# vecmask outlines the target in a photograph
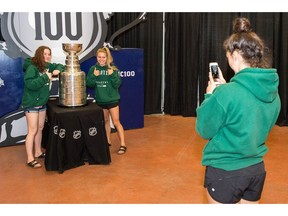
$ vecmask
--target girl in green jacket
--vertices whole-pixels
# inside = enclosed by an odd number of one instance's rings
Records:
[[[51,49],[46,46],[39,46],[36,51],[34,57],[26,59],[23,65],[23,71],[25,72],[24,79],[24,91],[22,99],[22,106],[24,109],[27,122],[28,133],[27,134],[25,143],[27,158],[27,166],[34,168],[40,168],[41,164],[35,159],[45,158],[45,153],[43,153],[41,147],[42,135],[42,131],[44,127],[45,120],[46,114],[46,104],[49,98],[50,92],[50,82],[53,76],[57,76],[60,72],[64,70],[64,66],[60,64],[54,64],[50,63],[51,59]],[[33,145],[34,147],[34,154],[33,151]]]
[[[114,125],[116,128],[120,142],[120,147],[117,154],[124,154],[127,149],[124,138],[124,130],[120,122],[119,117],[119,103],[120,97],[118,89],[121,84],[121,79],[119,75],[119,71],[117,67],[113,63],[113,59],[111,54],[108,48],[104,47],[97,50],[96,54],[97,60],[96,65],[92,66],[89,71],[87,75],[86,82],[86,86],[95,89],[95,94],[96,104],[103,108],[105,123],[105,127],[107,136],[107,140],[110,147],[111,143],[111,139],[110,137],[111,133],[110,120],[110,115]]]
[[[208,140],[202,155],[202,165],[206,166],[204,185],[207,190],[208,199],[209,203],[258,203],[261,197],[266,175],[266,172],[263,159],[269,149],[265,143],[268,135],[275,124],[279,114],[281,105],[278,92],[279,78],[276,69],[271,68],[271,61],[266,54],[266,49],[264,43],[255,32],[251,30],[250,21],[246,18],[236,18],[233,23],[233,34],[225,40],[224,47],[226,51],[226,55],[229,65],[235,73],[234,77],[227,84],[220,69],[219,78],[218,82],[223,83],[217,87],[210,71],[208,85],[206,91],[205,98],[200,107],[197,108],[197,113],[196,130],[203,138]]]

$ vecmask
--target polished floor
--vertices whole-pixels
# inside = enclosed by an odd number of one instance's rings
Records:
[[[144,128],[125,131],[127,150],[126,154],[121,156],[116,154],[119,144],[116,132],[112,134],[111,158],[113,162],[109,165],[85,165],[66,171],[62,174],[52,171],[46,171],[44,167],[36,170],[26,166],[25,150],[24,145],[19,145],[0,148],[0,204],[7,204],[89,204],[203,204],[207,203],[203,186],[204,168],[201,164],[201,154],[205,141],[195,131],[195,118],[165,115],[145,115],[144,120]],[[276,125],[270,134],[267,141],[269,151],[265,158],[267,176],[261,201],[262,204],[288,204],[288,127],[280,127]],[[44,165],[43,159],[40,164]]]

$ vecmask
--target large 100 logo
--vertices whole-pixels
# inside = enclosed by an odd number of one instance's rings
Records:
[[[8,56],[13,58],[20,57],[24,58],[33,56],[35,51],[39,46],[44,45],[49,46],[52,51],[52,58],[53,62],[58,62],[64,64],[66,55],[63,52],[62,47],[62,43],[82,43],[82,52],[79,56],[80,62],[84,61],[89,58],[95,55],[95,50],[104,44],[107,33],[107,21],[113,13],[98,13],[94,12],[90,13],[86,12],[76,12],[72,13],[68,12],[56,12],[52,13],[48,12],[21,12],[19,13],[13,12],[11,13],[3,13],[1,16],[1,31],[6,44],[6,47],[2,45],[2,48]]]

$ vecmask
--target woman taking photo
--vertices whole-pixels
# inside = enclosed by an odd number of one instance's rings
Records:
[[[202,160],[202,165],[206,166],[204,185],[207,190],[207,194],[209,203],[258,203],[260,199],[265,181],[266,173],[263,158],[268,150],[265,142],[270,131],[276,123],[280,110],[280,99],[278,93],[279,78],[276,69],[271,68],[271,62],[266,53],[267,50],[263,42],[256,33],[252,31],[249,20],[245,18],[236,18],[233,23],[233,33],[224,43],[224,47],[229,65],[235,74],[228,84],[223,77],[219,67],[220,76],[217,81],[223,84],[216,85],[211,73],[209,73],[209,79],[204,100],[201,105],[197,110],[196,131],[205,139],[209,140],[203,151]]]

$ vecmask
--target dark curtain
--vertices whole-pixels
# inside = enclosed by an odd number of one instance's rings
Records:
[[[208,66],[210,61],[217,61],[227,81],[235,74],[229,67],[223,47],[223,42],[232,33],[232,22],[235,17],[240,16],[244,16],[250,19],[253,29],[265,42],[270,49],[273,57],[273,65],[277,70],[280,78],[279,91],[282,104],[281,111],[277,123],[279,125],[288,125],[287,114],[288,113],[287,100],[288,91],[287,88],[288,50],[288,29],[286,28],[288,23],[288,13],[166,13],[166,31],[165,35],[166,39],[165,50],[165,107],[164,112],[172,115],[195,116],[195,111],[197,107],[197,102],[199,99],[199,104],[203,101],[208,79]],[[197,86],[199,86],[199,98],[197,98]]]
[[[143,48],[144,50],[144,111],[145,114],[161,113],[161,102],[162,68],[163,28],[162,29],[163,21],[163,13],[148,13],[146,16],[146,20],[142,22],[130,29],[116,37],[112,45],[117,46],[118,45],[123,48]],[[107,42],[113,33],[135,20],[141,13],[115,13],[107,23],[108,25]]]
[[[197,77],[199,69],[199,61],[202,57],[199,55],[200,45],[199,41],[200,37],[199,27],[200,23],[200,14],[190,13],[166,13],[165,20],[165,95],[164,112],[172,115],[195,116],[195,112],[197,104]]]

